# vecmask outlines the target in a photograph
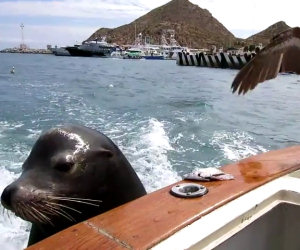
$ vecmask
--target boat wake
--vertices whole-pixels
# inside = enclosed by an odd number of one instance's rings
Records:
[[[122,150],[127,153],[129,160],[137,172],[147,191],[147,192],[151,192],[180,180],[180,178],[176,172],[172,167],[172,165],[168,157],[168,152],[174,150],[171,145],[163,123],[151,117],[148,121],[141,122],[139,130],[131,138],[127,149]]]
[[[2,249],[9,250],[24,249],[27,245],[28,238],[30,229],[30,224],[4,209],[0,203],[0,212],[3,214],[0,217],[0,235],[1,233],[0,244]],[[0,169],[1,173],[0,178],[0,190],[2,190],[9,184],[18,177],[18,174],[14,174],[3,167],[1,162]]]
[[[215,131],[212,138],[211,137],[210,143],[215,147],[220,149],[224,153],[224,157],[232,161],[236,161],[260,153],[268,151],[263,146],[257,145],[253,137],[251,137],[248,133],[244,132],[231,132],[219,131]]]

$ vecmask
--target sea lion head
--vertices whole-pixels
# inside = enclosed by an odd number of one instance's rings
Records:
[[[66,127],[52,129],[41,135],[34,145],[28,157],[22,165],[22,174],[17,180],[6,187],[1,196],[1,202],[4,207],[10,210],[23,219],[31,222],[42,227],[52,227],[58,229],[56,231],[101,213],[145,194],[145,190],[126,158],[112,141],[104,135],[94,130],[80,126],[68,126]]]

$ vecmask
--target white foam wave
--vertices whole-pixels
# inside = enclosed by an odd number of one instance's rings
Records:
[[[12,123],[7,122],[9,121],[0,121],[0,137],[3,137],[4,136],[4,132],[10,130],[14,130],[23,126],[24,126],[24,124],[20,122]]]
[[[30,225],[27,223],[16,217],[17,218],[10,221],[12,222],[3,222],[4,223],[3,225],[1,221],[0,227],[0,231],[1,235],[0,242],[1,248],[7,250],[16,250],[25,249],[27,245]],[[16,216],[11,216],[11,218],[15,217]]]
[[[151,192],[158,189],[175,182],[179,180],[180,178],[172,167],[167,155],[168,151],[173,150],[168,137],[164,128],[164,124],[155,119],[151,118],[148,123],[141,127],[137,137],[133,141],[131,146],[129,150],[132,158],[131,162],[132,164],[146,188],[147,192]]]
[[[235,161],[248,157],[252,155],[255,155],[261,152],[266,152],[267,150],[261,146],[256,144],[254,138],[247,133],[243,132],[235,132],[215,131],[210,142],[213,146],[218,147],[224,152],[224,155],[227,159]]]
[[[143,134],[142,139],[146,141],[150,146],[150,147],[156,151],[160,151],[165,153],[168,150],[173,150],[169,142],[169,139],[165,132],[163,123],[162,123],[155,119],[150,119],[149,124],[149,126],[145,128],[144,127],[140,130]]]
[[[0,245],[2,249],[13,250],[24,249],[26,246],[28,240],[30,225],[29,223],[24,221],[18,217],[14,215],[8,215],[11,213],[4,212],[4,208],[0,204],[0,211],[3,211],[3,216],[0,216]],[[1,193],[7,185],[14,181],[18,176],[18,175],[5,169],[0,166],[1,171],[0,180],[0,187]]]
[[[31,129],[27,129],[28,133],[29,131],[29,136],[28,134],[27,138],[32,139],[36,139],[41,135],[42,131],[43,130]]]
[[[21,171],[21,166],[23,162],[26,158],[29,152],[29,149],[27,145],[22,143],[13,143],[10,145],[4,142],[4,144],[0,144],[0,195],[5,187],[14,181],[20,175]],[[6,210],[0,204],[0,212],[2,211],[3,216],[0,216],[0,246],[4,249],[8,249],[15,250],[24,249],[27,243],[28,239],[30,224],[22,220]]]
[[[27,157],[29,153],[29,149],[30,150],[26,144],[16,143],[14,143],[8,147],[7,144],[0,144],[0,169],[3,168],[14,173],[20,173],[22,164]],[[0,173],[0,180],[2,177],[2,173]]]

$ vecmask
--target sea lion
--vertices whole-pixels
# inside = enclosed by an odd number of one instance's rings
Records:
[[[23,164],[21,177],[5,188],[1,196],[1,203],[5,208],[10,210],[23,219],[32,223],[28,246],[33,244],[63,229],[142,196],[146,194],[144,187],[130,164],[116,145],[102,133],[86,127],[73,125],[49,130],[40,136],[34,145],[28,157]]]

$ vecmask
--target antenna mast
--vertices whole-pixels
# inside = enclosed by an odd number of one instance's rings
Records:
[[[135,46],[137,42],[136,39],[137,39],[136,32],[136,22],[135,24],[135,38],[134,36]]]
[[[26,46],[24,42],[24,25],[22,22],[20,26],[21,30],[21,37],[22,41],[21,39],[20,49],[26,49]]]

